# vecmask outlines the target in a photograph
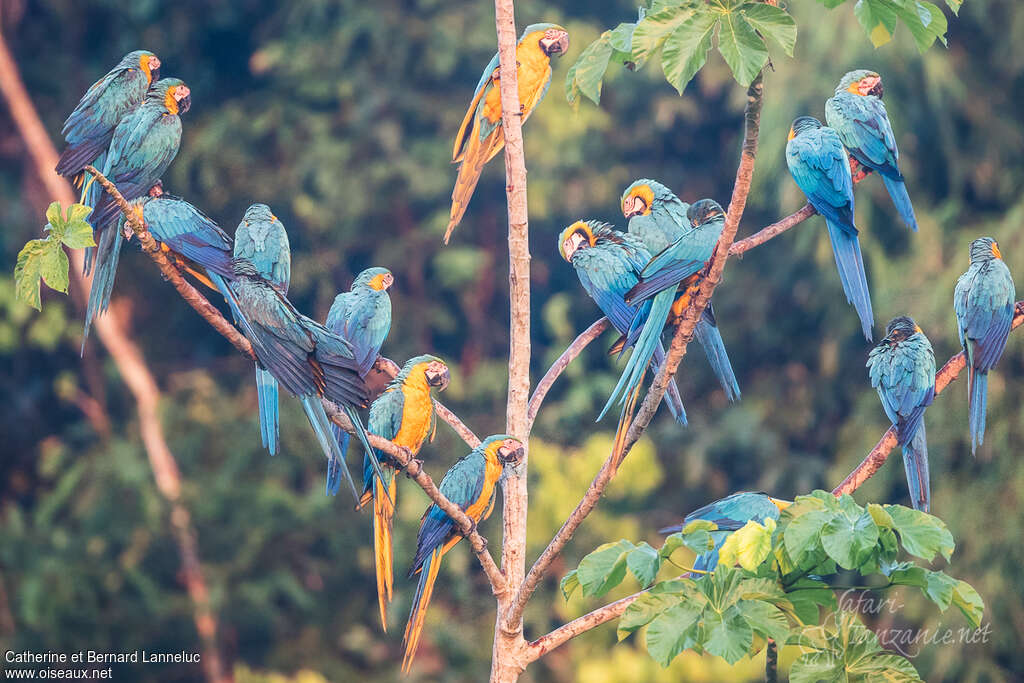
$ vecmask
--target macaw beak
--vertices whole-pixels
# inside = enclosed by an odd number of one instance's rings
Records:
[[[393,285],[394,279],[393,275],[386,275],[383,279],[383,290],[386,291]]]
[[[450,379],[450,372],[446,367],[443,371],[432,373],[428,372],[428,384],[439,389],[439,391],[443,391],[449,385]]]
[[[561,32],[553,38],[545,38],[540,41],[542,47],[547,55],[557,55],[565,53],[568,49],[569,45],[569,37],[567,32]]]
[[[624,217],[628,219],[640,214],[645,210],[645,204],[643,199],[638,196],[628,197],[624,205]]]
[[[497,454],[499,458],[506,466],[509,465],[515,466],[521,463],[525,456],[525,448],[520,444],[515,447],[508,445],[504,445],[499,448]]]
[[[883,97],[884,90],[881,78],[877,76],[871,76],[861,80],[861,89],[864,94],[875,96],[879,98]]]
[[[150,70],[150,82],[155,83],[159,80],[160,76],[160,63],[159,59],[155,57],[151,57],[149,62]]]
[[[179,115],[186,113],[189,111],[191,104],[191,96],[192,95],[188,94],[179,101]]]

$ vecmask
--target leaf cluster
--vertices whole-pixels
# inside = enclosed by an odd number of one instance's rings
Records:
[[[19,251],[15,268],[15,292],[18,299],[41,311],[40,281],[44,281],[50,288],[66,294],[69,286],[69,261],[63,247],[74,249],[96,246],[92,229],[86,219],[92,209],[80,204],[72,204],[63,215],[60,203],[55,201],[46,210],[47,224],[43,227],[46,237],[31,240]]]

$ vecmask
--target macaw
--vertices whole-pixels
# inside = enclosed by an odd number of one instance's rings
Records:
[[[861,321],[863,333],[869,342],[872,338],[873,314],[870,296],[854,219],[854,201],[852,177],[845,150],[837,132],[809,116],[797,117],[790,130],[786,151],[787,164],[793,178],[815,210],[825,218],[840,278],[847,298],[854,306]]]
[[[392,273],[384,268],[370,268],[361,272],[353,281],[350,291],[337,294],[324,323],[328,328],[352,344],[361,375],[365,377],[374,364],[380,349],[389,332],[391,324],[391,303],[388,290],[395,280]],[[347,453],[350,435],[335,424],[331,426],[343,455]],[[332,483],[329,477],[328,486]]]
[[[767,518],[778,520],[782,511],[793,502],[773,498],[764,492],[738,492],[708,504],[686,515],[682,523],[660,529],[658,533],[667,534],[679,532],[688,524],[696,520],[704,520],[712,522],[718,526],[718,530],[710,532],[714,545],[713,549],[699,555],[695,560],[693,568],[698,575],[713,571],[718,564],[719,550],[729,536],[752,520],[761,523]]]
[[[627,336],[635,316],[646,315],[649,304],[628,304],[625,299],[626,293],[639,282],[639,274],[650,259],[649,252],[635,235],[616,231],[608,224],[592,220],[575,222],[560,233],[558,245],[561,256],[573,266],[583,287],[620,334]],[[665,400],[671,413],[682,424],[686,425],[686,415],[675,381],[669,383]],[[664,346],[657,342],[652,353],[653,361],[660,366],[665,356]],[[624,410],[620,420],[620,432],[628,411]],[[609,407],[607,404],[598,419],[602,418]]]
[[[386,389],[370,406],[368,431],[408,450],[411,456],[416,456],[425,440],[433,441],[436,430],[436,417],[430,389],[442,391],[447,387],[450,379],[448,367],[439,358],[429,355],[421,355],[408,360]],[[377,477],[368,456],[364,460],[363,493],[359,503],[360,508],[373,501],[373,534],[379,608],[383,629],[387,630],[387,603],[392,599],[393,577],[392,531],[397,489],[396,472],[400,466],[383,452],[377,451],[376,455],[381,464],[384,476],[382,480]]]
[[[258,363],[292,394],[299,398],[328,462],[340,463],[340,468],[357,501],[360,497],[330,429],[330,423],[320,399],[325,398],[339,405],[351,421],[362,444],[379,472],[380,468],[357,410],[367,405],[367,388],[361,376],[350,344],[319,323],[299,313],[280,289],[274,286],[251,261],[245,258],[234,258],[233,263],[234,276],[229,284],[230,304],[242,332],[252,344]]]
[[[503,148],[502,111],[499,88],[499,57],[497,52],[483,72],[471,102],[455,139],[452,162],[460,164],[452,198],[450,217],[443,242],[447,244],[454,229],[461,221],[485,164]],[[526,27],[516,46],[517,80],[521,119],[524,124],[547,93],[552,74],[550,58],[564,53],[569,48],[569,35],[565,29],[555,24],[540,23]]]
[[[507,435],[495,435],[486,438],[472,452],[455,463],[445,475],[440,484],[440,492],[459,507],[475,524],[487,518],[494,507],[496,486],[502,475],[505,467],[515,467],[521,463],[525,454],[522,442]],[[433,503],[423,515],[417,541],[417,551],[408,577],[420,575],[403,641],[405,652],[402,665],[403,672],[408,672],[417,648],[424,624],[426,613],[443,556],[463,538],[454,521]]]
[[[865,169],[865,175],[873,170],[880,174],[902,221],[915,232],[918,228],[916,217],[898,163],[899,154],[894,135],[882,98],[883,88],[881,77],[877,73],[866,70],[857,70],[846,73],[839,83],[832,98],[828,99],[825,106],[826,120],[829,126],[836,130],[852,161]]]
[[[257,203],[249,206],[235,232],[234,257],[248,260],[254,265],[258,273],[283,295],[287,295],[290,281],[290,245],[285,227],[266,204]],[[256,379],[262,443],[271,455],[276,455],[279,437],[278,383],[273,374],[257,360],[256,367]]]
[[[154,53],[144,50],[138,50],[126,54],[115,67],[90,86],[64,124],[62,131],[66,144],[55,169],[58,174],[70,178],[77,178],[87,164],[101,169],[116,126],[122,118],[141,104],[151,84],[159,78],[160,60]]]
[[[699,275],[713,255],[724,225],[725,212],[715,200],[703,199],[688,206],[658,182],[643,180],[628,188],[622,203],[624,215],[630,220],[630,233],[640,236],[649,248],[665,244],[641,271],[641,281],[625,295],[627,302],[642,302],[653,297],[649,312],[635,317],[626,340],[636,346],[608,403],[621,396],[628,396],[641,380],[654,348],[667,324],[676,324],[685,312],[700,283]],[[740,391],[712,310],[709,304],[695,327],[695,334],[729,400],[739,400]]]
[[[189,88],[179,79],[161,79],[151,88],[140,106],[122,118],[114,130],[101,173],[115,184],[125,199],[130,201],[146,195],[175,157],[180,144],[181,126],[179,115],[188,111],[191,102]],[[91,288],[83,337],[83,348],[88,335],[91,321],[107,309],[118,260],[115,255],[120,251],[122,235],[116,228],[116,219],[120,209],[110,196],[102,192],[94,202],[87,204],[93,209],[88,218],[99,241],[94,254],[96,272]],[[111,223],[115,223],[115,229],[104,229]]]
[[[886,414],[897,429],[898,443],[902,448],[905,469],[913,507],[928,513],[930,505],[930,488],[926,433],[923,418],[925,409],[932,403],[935,393],[935,361],[932,346],[920,327],[910,317],[900,316],[890,321],[886,328],[886,336],[870,352],[867,364],[872,387],[876,388]]]
[[[987,391],[987,375],[1000,358],[1006,346],[1014,315],[1016,293],[1012,276],[1001,255],[997,242],[991,236],[973,240],[970,246],[970,265],[967,271],[958,278],[954,294],[954,304],[960,341],[967,361],[969,419],[972,453],[983,443],[986,413]]]

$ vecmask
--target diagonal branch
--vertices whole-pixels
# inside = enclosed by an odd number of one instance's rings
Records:
[[[863,461],[832,491],[837,496],[855,491],[881,468],[897,445],[896,427],[890,427]],[[964,353],[960,352],[951,357],[936,374],[935,395],[940,394],[949,384],[955,380],[966,366],[966,358]],[[1015,306],[1015,314],[1012,322],[1011,331],[1024,324],[1024,301],[1018,301]]]
[[[529,401],[527,414],[529,427],[531,430],[541,405],[549,390],[560,375],[575,358],[593,341],[610,328],[610,322],[606,317],[602,317],[593,323],[575,338],[556,361],[551,366],[542,378],[535,389]]]
[[[817,213],[810,204],[806,204],[800,210],[764,228],[751,236],[736,242],[730,247],[730,256],[739,256],[751,249],[761,245],[811,217]]]
[[[760,117],[763,98],[763,81],[760,73],[748,88],[748,100],[745,110],[745,133],[740,162],[724,227],[707,275],[701,282],[698,292],[677,328],[665,360],[626,434],[621,453],[612,452],[577,506],[532,567],[510,605],[506,620],[508,624],[520,622],[526,603],[550,565],[572,537],[575,531],[594,508],[617,470],[614,463],[620,462],[640,437],[652,419],[677,368],[685,354],[697,323],[719,282],[745,207],[751,184],[757,147]]]

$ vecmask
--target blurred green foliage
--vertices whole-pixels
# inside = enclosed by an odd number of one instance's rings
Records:
[[[443,397],[480,435],[503,430],[507,332],[504,182],[500,159],[487,168],[452,247],[440,248],[453,176],[449,147],[481,70],[496,48],[491,4],[412,0],[201,1],[3,3],[0,23],[52,137],[85,89],[127,51],[145,46],[193,90],[180,153],[164,185],[201,207],[231,232],[249,202],[267,201],[289,229],[294,256],[292,298],[303,312],[323,318],[335,293],[368,264],[394,270],[395,322],[384,352],[397,361],[429,350],[452,362],[454,381]],[[64,296],[46,294],[42,316],[14,300],[11,274],[19,248],[35,237],[48,202],[4,108],[0,110],[0,247],[7,265],[0,276],[0,394],[5,457],[0,483],[0,576],[7,602],[0,619],[4,648],[194,650],[197,640],[167,519],[140,442],[132,400],[98,343],[79,356],[81,315]],[[343,499],[324,498],[322,457],[295,401],[282,400],[283,454],[271,459],[260,449],[251,366],[182,302],[131,244],[121,262],[115,297],[166,393],[162,411],[171,447],[180,464],[227,655],[243,680],[399,680],[400,633],[381,634],[376,618],[368,521]],[[849,3],[830,11],[810,0],[793,0],[787,8],[801,29],[794,59],[780,58],[768,75],[757,169],[741,237],[797,209],[804,200],[784,169],[785,135],[796,114],[819,114],[843,72],[860,66],[880,71],[922,232],[912,236],[898,223],[882,184],[871,178],[858,186],[858,221],[878,322],[911,312],[944,359],[957,350],[951,295],[973,237],[993,235],[1019,281],[1024,270],[1023,47],[1024,9],[1017,0],[966,3],[949,25],[948,46],[919,55],[912,40],[899,39],[875,51]],[[556,578],[609,537],[662,542],[653,530],[734,489],[764,489],[781,498],[833,486],[859,462],[888,424],[863,368],[868,349],[842,293],[821,222],[814,219],[730,264],[714,303],[745,398],[729,406],[699,352],[686,358],[679,381],[692,423],[685,430],[660,417],[526,611],[528,637],[535,637],[599,604],[593,598],[560,599]],[[622,222],[617,204],[622,188],[638,176],[662,179],[687,200],[729,197],[738,156],[744,97],[724,62],[711,58],[681,98],[654,69],[609,72],[600,105],[573,112],[557,91],[574,59],[606,28],[635,15],[635,4],[519,1],[518,24],[556,20],[573,35],[569,55],[555,63],[555,89],[525,127],[533,250],[534,378],[598,312],[553,246],[558,230],[581,216]],[[976,460],[969,453],[964,385],[954,384],[928,412],[934,508],[958,541],[952,571],[979,589],[993,628],[987,642],[924,648],[912,662],[927,681],[1013,680],[1024,667],[1018,636],[1024,615],[1023,514],[1024,342],[1015,334],[989,386],[989,432]],[[613,425],[592,422],[616,378],[608,337],[586,351],[557,383],[538,419],[531,461],[530,557],[536,555],[586,487],[610,442]],[[472,557],[461,547],[447,557],[411,680],[480,681],[488,669],[494,604]],[[527,681],[757,681],[764,661],[724,662],[687,653],[664,670],[607,626],[581,636],[527,671]],[[426,497],[404,481],[395,538],[399,573],[411,552]],[[914,629],[964,625],[916,594],[904,591],[898,625]],[[896,459],[857,492],[858,502],[906,502],[905,475]],[[468,450],[444,426],[422,455],[436,477]],[[164,681],[195,680],[200,672],[189,665],[129,671],[125,677]],[[402,624],[413,586],[398,576],[392,621]],[[89,398],[104,409],[111,432],[85,418]],[[497,515],[482,526],[495,549],[501,538]],[[779,654],[783,671],[798,653],[787,647]],[[894,617],[865,615],[869,628]]]

